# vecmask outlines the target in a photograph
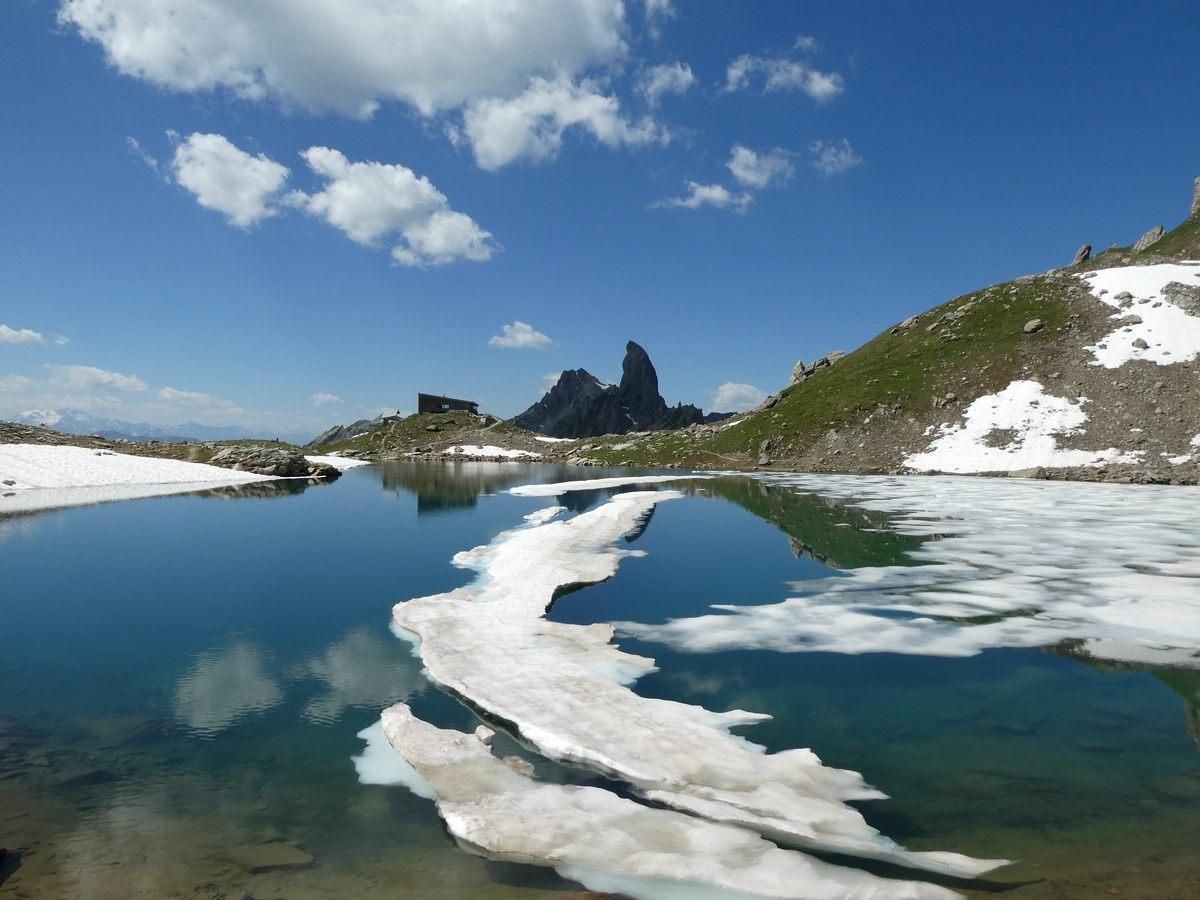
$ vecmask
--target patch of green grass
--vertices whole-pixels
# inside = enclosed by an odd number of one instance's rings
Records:
[[[1070,281],[1060,276],[1038,276],[1030,280],[1003,284],[960,297],[922,315],[914,327],[882,334],[835,365],[782,392],[778,404],[720,432],[702,447],[718,453],[756,453],[761,442],[770,436],[802,448],[826,431],[854,425],[880,407],[895,407],[920,415],[931,409],[935,398],[960,388],[963,380],[997,390],[1019,375],[1023,348],[1035,343],[1061,340],[1056,330],[1066,323],[1069,313],[1064,292]],[[945,314],[957,311],[965,305],[970,309],[950,328],[932,326]],[[1022,331],[1025,322],[1040,318],[1046,325],[1040,332],[1028,336]],[[950,341],[942,338],[944,330],[956,335]]]

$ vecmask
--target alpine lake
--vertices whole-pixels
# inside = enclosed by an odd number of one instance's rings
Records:
[[[400,786],[361,784],[352,758],[364,751],[358,734],[398,700],[436,726],[472,731],[476,712],[426,679],[411,646],[390,631],[391,606],[400,601],[448,591],[477,577],[450,564],[454,553],[488,543],[541,506],[564,505],[566,518],[604,503],[619,487],[537,498],[507,494],[511,486],[648,473],[505,463],[390,462],[352,470],[327,487],[289,481],[0,517],[0,897],[57,898],[553,898],[579,896],[584,889],[546,868],[485,860],[454,845],[431,803]],[[648,630],[615,638],[622,649],[655,659],[659,668],[633,685],[636,693],[719,709],[750,709],[773,717],[737,732],[768,750],[811,747],[826,764],[860,772],[891,799],[857,804],[872,826],[905,846],[1016,860],[975,882],[942,881],[970,897],[1200,897],[1200,660],[1165,663],[1076,652],[1085,633],[1035,646],[990,646],[959,655],[724,644],[704,653],[684,642],[654,640]],[[548,615],[559,622],[660,623],[713,614],[713,604],[765,605],[804,595],[806,585],[876,568],[928,566],[922,552],[941,538],[896,527],[896,515],[858,503],[851,478],[830,492],[765,476],[721,475],[649,486],[686,495],[656,507],[612,580],[564,594]],[[1151,525],[1163,496],[1200,514],[1200,494],[1184,487],[1151,492],[1095,486],[1100,524],[1142,502]],[[544,780],[620,788],[597,774],[552,763],[510,735],[499,734],[503,752],[526,757]],[[1086,567],[1107,554],[1102,524],[1068,565],[1052,554],[1046,567]],[[1200,618],[1200,585],[1193,566],[1175,574],[1129,568],[1134,576],[1180,579]],[[1185,527],[1171,538],[1178,559],[1200,558],[1200,529]],[[1053,571],[1036,573],[1048,592],[1074,590]]]

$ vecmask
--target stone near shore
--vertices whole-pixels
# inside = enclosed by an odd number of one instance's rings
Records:
[[[282,477],[310,477],[335,479],[341,474],[335,467],[327,464],[310,462],[299,452],[282,448],[254,446],[250,447],[225,447],[218,451],[208,462],[212,465],[262,475]]]

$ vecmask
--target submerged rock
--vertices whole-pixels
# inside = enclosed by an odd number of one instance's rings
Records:
[[[314,864],[314,856],[293,845],[277,841],[267,843],[237,846],[227,849],[223,854],[224,858],[251,874],[273,871],[306,868]]]

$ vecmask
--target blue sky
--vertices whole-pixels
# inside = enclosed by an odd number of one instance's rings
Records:
[[[167,423],[188,420],[314,431],[389,407],[411,410],[419,389],[469,397],[511,416],[540,397],[547,374],[578,366],[613,380],[630,337],[649,349],[668,400],[727,406],[785,386],[792,363],[838,348],[850,350],[901,318],[988,283],[1066,263],[1080,243],[1128,243],[1152,225],[1182,220],[1200,164],[1200,20],[1192,3],[1116,4],[833,3],[532,0],[504,11],[495,3],[263,0],[258,18],[239,0],[9,0],[0,37],[4,182],[0,242],[0,415],[67,406],[119,418]]]

